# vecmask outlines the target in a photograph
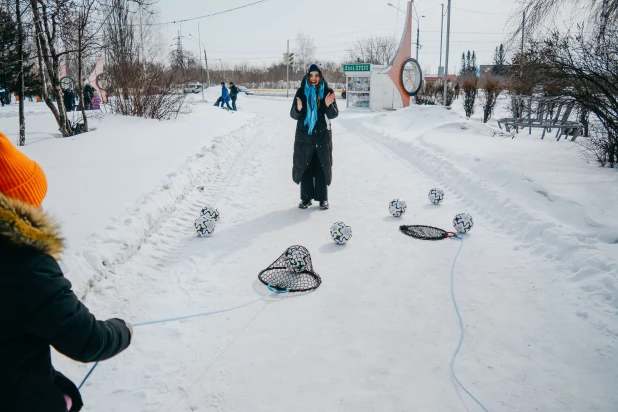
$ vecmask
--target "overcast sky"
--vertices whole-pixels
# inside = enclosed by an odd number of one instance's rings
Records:
[[[263,64],[281,60],[286,48],[286,40],[290,39],[291,51],[295,48],[294,40],[296,33],[302,32],[314,38],[317,58],[345,62],[348,48],[359,38],[370,36],[397,36],[397,44],[401,36],[405,15],[386,3],[391,2],[402,10],[406,9],[406,0],[268,0],[262,3],[227,13],[199,20],[201,39],[206,48],[210,65],[220,64],[219,58],[229,65],[243,61]],[[451,37],[449,59],[449,74],[460,67],[461,51],[476,50],[478,64],[491,64],[494,50],[508,35],[517,5],[514,0],[452,0]],[[445,14],[447,1],[435,0],[419,0],[414,3],[420,20],[420,41],[419,62],[424,71],[437,72],[440,54],[441,3],[445,3]],[[160,0],[157,6],[160,10],[162,22],[184,19],[218,12],[251,3],[258,0]],[[189,39],[198,37],[198,19],[188,22],[164,25],[162,30],[166,44],[171,49],[178,31],[182,30],[184,48],[197,53],[199,44]],[[446,19],[445,15],[443,56],[446,48]],[[416,20],[413,24],[413,43],[416,42]],[[411,48],[413,58],[415,53],[415,43]]]

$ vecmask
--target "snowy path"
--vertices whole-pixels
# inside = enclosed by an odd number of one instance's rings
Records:
[[[420,171],[412,156],[396,152],[361,125],[350,112],[334,122],[334,180],[330,190],[331,210],[298,210],[298,187],[290,180],[294,124],[288,117],[288,101],[255,98],[244,104],[260,118],[242,130],[219,140],[213,150],[225,152],[194,186],[206,185],[206,193],[191,189],[137,251],[109,267],[109,275],[99,280],[85,302],[101,317],[118,316],[137,322],[233,307],[268,293],[256,276],[292,244],[306,245],[324,282],[316,292],[302,296],[274,297],[229,313],[174,323],[137,328],[132,347],[122,355],[100,365],[82,391],[90,411],[480,411],[454,384],[448,364],[460,333],[450,296],[449,267],[459,244],[455,241],[425,242],[407,238],[398,231],[399,224],[430,224],[450,230],[452,217],[472,203],[463,196],[449,196],[439,208],[428,205],[426,195],[429,188],[448,184]],[[576,298],[574,290],[552,282],[560,273],[554,264],[521,248],[521,242],[502,232],[487,211],[468,209],[477,224],[465,241],[456,272],[456,291],[467,334],[456,367],[460,380],[492,411],[613,411],[618,406],[616,337],[602,331],[575,314]],[[213,238],[197,239],[191,225],[201,206],[211,203],[217,206],[222,215]],[[330,241],[328,229],[338,219],[352,226],[354,237],[346,247],[338,247]],[[387,215],[387,202],[397,196],[408,202],[408,213],[400,220]],[[62,359],[57,366],[78,381],[84,376],[88,367]]]

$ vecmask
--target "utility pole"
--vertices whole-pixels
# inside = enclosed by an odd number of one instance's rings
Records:
[[[417,18],[417,34],[416,51],[416,59],[418,62],[419,44],[420,26],[420,23]]]
[[[287,41],[287,46],[286,65],[286,98],[289,98],[289,38]]]
[[[441,4],[442,8],[441,17],[441,29],[440,48],[440,52],[438,72],[440,71],[440,69],[442,66],[442,48],[443,34],[443,30],[444,10],[444,4]],[[438,76],[441,74],[439,72]]]
[[[202,99],[203,101],[204,99],[204,85],[203,72],[203,68],[201,54],[200,55],[200,65],[201,79]],[[200,32],[199,19],[198,21],[198,44],[201,45],[201,36]]]
[[[446,45],[445,64],[444,83],[444,87],[443,106],[447,106],[448,72],[449,47],[450,33],[450,27],[451,5],[451,0],[448,0],[447,13],[447,30]]]
[[[211,84],[209,72],[209,67],[207,61],[207,55],[205,47],[204,48],[204,56],[207,73],[207,78],[208,86],[209,88]]]
[[[183,72],[183,82],[186,83],[186,72],[184,64],[184,59],[182,46],[182,42],[181,25],[178,34],[178,48],[180,52],[180,61]]]

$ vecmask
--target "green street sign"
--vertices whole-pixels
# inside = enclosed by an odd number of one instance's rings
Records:
[[[344,64],[343,67],[343,71],[346,72],[367,72],[371,71],[371,64]]]

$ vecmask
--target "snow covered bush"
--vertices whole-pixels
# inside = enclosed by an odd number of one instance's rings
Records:
[[[444,82],[440,81],[441,82],[424,82],[421,88],[414,98],[417,105],[443,105],[444,95]],[[447,93],[447,106],[450,106],[452,102],[454,94],[453,89],[449,82]]]
[[[504,89],[504,82],[502,78],[496,75],[488,74],[481,82],[479,98],[483,105],[483,122],[486,123],[491,117],[498,98]]]
[[[464,95],[464,100],[463,104],[465,112],[467,117],[471,117],[474,112],[474,106],[476,98],[478,91],[478,79],[475,74],[466,74],[462,76],[461,87],[463,91]]]

